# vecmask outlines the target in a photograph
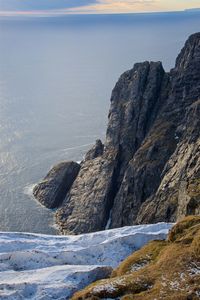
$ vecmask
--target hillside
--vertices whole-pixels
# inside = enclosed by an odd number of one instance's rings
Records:
[[[111,278],[99,281],[91,285],[82,291],[75,294],[71,300],[89,300],[107,299],[138,300],[153,300],[157,299],[174,300],[195,300],[200,299],[200,217],[195,217],[191,216],[186,218],[174,226],[170,232],[167,241],[152,241],[140,250],[134,253],[122,262],[116,270],[112,274]]]

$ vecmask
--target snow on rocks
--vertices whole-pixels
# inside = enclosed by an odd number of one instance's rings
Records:
[[[84,287],[94,281],[109,276],[113,267],[115,267],[123,260],[134,251],[139,249],[150,240],[161,239],[165,239],[168,232],[173,224],[161,223],[158,224],[133,226],[93,233],[74,236],[54,236],[37,234],[0,232],[0,299],[18,300],[19,299],[36,299],[40,300],[55,299],[69,299],[74,292]]]
[[[145,267],[149,264],[149,260],[144,260],[138,263],[133,264],[131,267],[131,271],[134,272],[139,270]]]
[[[200,275],[200,262],[199,264],[193,263],[191,263],[191,266],[189,268],[189,275],[192,276]]]

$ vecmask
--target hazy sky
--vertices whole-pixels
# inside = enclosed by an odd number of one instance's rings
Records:
[[[192,0],[188,1],[184,0],[0,0],[0,14],[44,14],[77,13],[116,13],[139,12],[166,11],[183,10],[189,8],[195,8],[200,7],[200,0]]]

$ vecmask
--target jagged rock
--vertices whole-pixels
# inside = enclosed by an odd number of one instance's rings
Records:
[[[104,146],[101,141],[102,140],[98,139],[93,147],[87,152],[85,156],[85,160],[91,160],[96,158],[102,155],[104,150]]]
[[[76,234],[89,232],[93,232],[104,229],[106,225],[109,216],[109,212],[112,206],[113,188],[115,180],[115,172],[117,161],[117,157],[114,150],[100,157],[97,157],[96,159],[84,161],[82,164],[81,169],[74,183],[61,208],[57,211],[56,215],[57,223],[59,224],[61,232],[67,234]]]
[[[145,203],[141,207],[137,217],[138,223],[155,222],[162,219],[167,220],[167,219],[174,220],[181,220],[184,216],[191,215],[196,215],[200,214],[200,140],[199,136],[200,124],[200,99],[191,104],[187,109],[186,115],[183,121],[182,127],[183,131],[183,135],[178,144],[176,150],[167,163],[165,167],[163,178],[157,191],[156,194]]]
[[[113,228],[128,225],[161,221],[176,221],[187,214],[200,214],[200,129],[200,32],[190,37],[176,60],[175,68],[168,73],[164,71],[161,62],[145,62],[135,64],[133,68],[122,75],[113,90],[111,98],[111,106],[108,118],[108,125],[104,147],[99,140],[88,153],[81,165],[81,169],[56,216],[61,232],[69,234],[75,234],[101,230],[109,227]]]
[[[126,167],[128,163],[141,144],[148,132],[151,126],[154,121],[162,101],[161,93],[162,95],[162,86],[167,84],[168,80],[163,69],[161,62],[145,62],[143,63],[138,63],[134,65],[133,69],[122,74],[112,93],[111,100],[111,107],[109,113],[109,118],[105,144],[106,148],[114,147],[115,149],[119,149],[119,160],[120,168],[118,181],[120,185]]]
[[[48,208],[55,208],[57,207],[61,204],[67,193],[71,187],[80,169],[80,165],[78,163],[70,161],[68,162],[69,161],[65,162],[62,162],[52,168],[44,179],[34,187],[33,193],[36,199],[42,204]]]

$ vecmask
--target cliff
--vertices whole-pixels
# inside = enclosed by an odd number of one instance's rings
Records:
[[[122,74],[113,90],[111,98],[111,105],[108,118],[108,126],[104,146],[99,140],[86,155],[84,160],[81,164],[79,174],[75,174],[73,183],[56,203],[59,208],[56,214],[56,219],[62,233],[67,234],[76,234],[89,232],[135,224],[148,223],[163,221],[173,222],[185,216],[200,213],[200,104],[200,32],[190,36],[176,61],[175,68],[168,73],[164,71],[161,62],[148,62],[138,63],[130,70]],[[44,205],[49,200],[44,197],[41,201]]]

